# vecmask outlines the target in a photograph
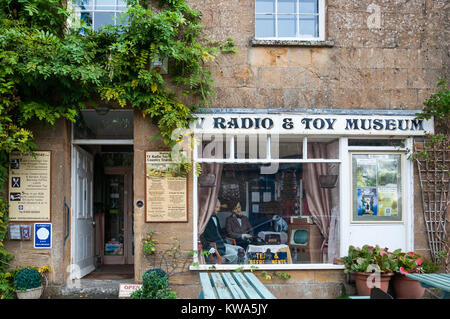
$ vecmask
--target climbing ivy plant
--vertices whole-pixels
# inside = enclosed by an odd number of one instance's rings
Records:
[[[210,42],[203,38],[200,12],[191,8],[184,0],[174,0],[146,1],[128,0],[127,8],[118,24],[106,26],[95,32],[82,21],[76,21],[63,0],[0,0],[0,185],[4,185],[7,178],[8,154],[15,149],[26,153],[35,149],[32,132],[28,128],[30,123],[37,120],[52,126],[60,118],[75,121],[81,109],[101,103],[114,103],[123,107],[136,109],[159,128],[161,137],[169,147],[175,143],[170,134],[176,129],[187,127],[195,111],[200,107],[208,106],[215,96],[212,76],[205,68],[205,64],[213,60],[221,52],[234,52],[232,39],[227,39],[224,44]],[[9,260],[11,256],[3,257],[4,250],[1,244],[6,231],[7,213],[7,201],[0,197],[0,261]],[[163,76],[150,66],[156,58],[169,60],[169,75]]]

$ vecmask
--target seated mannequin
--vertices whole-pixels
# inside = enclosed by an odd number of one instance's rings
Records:
[[[236,240],[237,245],[242,246],[245,250],[249,244],[249,239],[253,238],[253,230],[248,218],[242,214],[241,206],[239,202],[234,206],[232,212],[233,214],[226,218],[226,229],[228,236]]]
[[[223,234],[218,217],[216,215],[220,210],[220,202],[218,199],[213,214],[209,220],[205,229],[203,233],[201,234],[200,239],[204,250],[206,250],[211,254],[215,254],[216,252],[215,248],[209,243],[213,241],[216,245],[218,252],[222,257],[226,263],[233,263],[231,264],[243,263],[244,251],[242,247],[229,244],[225,238],[225,234]]]

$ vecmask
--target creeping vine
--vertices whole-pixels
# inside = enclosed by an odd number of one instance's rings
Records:
[[[176,128],[187,128],[193,114],[199,107],[207,107],[215,97],[212,75],[205,67],[208,62],[213,61],[220,52],[235,52],[231,38],[223,44],[213,45],[202,37],[201,13],[191,8],[185,0],[169,0],[149,1],[127,0],[127,8],[116,25],[108,25],[94,32],[85,22],[78,20],[63,0],[0,0],[0,185],[5,185],[8,174],[8,156],[11,151],[30,152],[36,149],[33,133],[29,128],[31,123],[37,121],[53,126],[59,118],[75,122],[83,108],[94,107],[100,103],[111,103],[119,107],[134,108],[159,128],[160,136],[168,146],[173,146],[176,140],[171,135]],[[7,202],[4,197],[0,197],[0,270],[13,256],[4,250],[2,242],[5,237],[8,213]],[[157,59],[168,60],[169,74],[163,76],[151,64]]]

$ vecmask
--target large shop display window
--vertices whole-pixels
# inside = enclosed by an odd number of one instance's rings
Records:
[[[339,188],[338,177],[339,167],[338,154],[339,144],[337,139],[317,140],[310,140],[297,136],[267,138],[267,143],[256,141],[254,136],[241,136],[238,138],[218,138],[204,139],[199,157],[201,173],[198,179],[198,232],[199,244],[202,251],[210,253],[205,255],[203,263],[236,264],[301,264],[332,263],[339,253]]]

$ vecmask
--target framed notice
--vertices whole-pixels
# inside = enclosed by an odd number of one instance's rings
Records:
[[[145,156],[146,184],[146,222],[188,222],[188,203],[187,178],[186,173],[182,170],[178,164],[173,162],[169,156],[170,152],[166,151],[146,151]]]
[[[51,151],[35,151],[34,154],[26,154],[18,152],[14,152],[10,153],[9,174],[9,221],[51,221]]]
[[[359,223],[403,222],[402,213],[402,155],[397,153],[359,154],[354,153],[352,156],[352,223]]]

